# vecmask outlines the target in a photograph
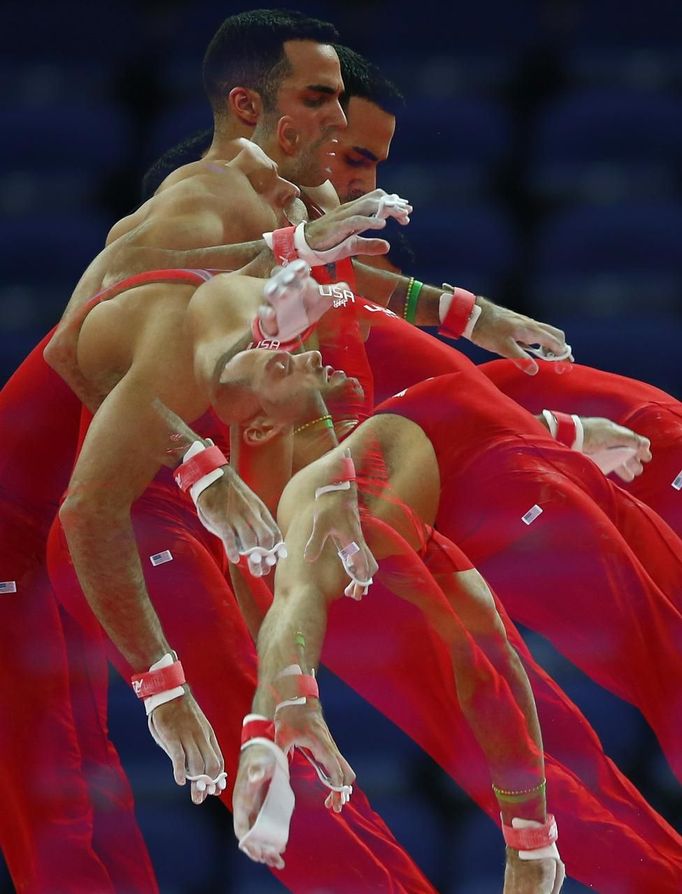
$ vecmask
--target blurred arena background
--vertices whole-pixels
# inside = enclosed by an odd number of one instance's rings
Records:
[[[565,329],[578,361],[645,380],[682,398],[682,8],[678,0],[485,0],[474,3],[343,2],[252,3],[298,9],[336,22],[344,42],[366,54],[400,87],[408,101],[378,185],[409,197],[416,208],[407,234],[416,256],[414,272],[427,281],[457,283]],[[248,5],[204,0],[31,1],[8,0],[0,40],[0,381],[4,382],[38,340],[57,320],[82,270],[101,247],[110,224],[138,204],[140,181],[148,165],[170,145],[212,122],[201,89],[200,64],[205,46],[222,19]],[[499,832],[413,744],[327,673],[322,683],[330,726],[378,810],[442,894],[490,894],[498,890],[503,856]],[[126,684],[111,679],[111,728],[135,787],[139,815],[164,894],[271,894],[284,888],[237,851],[226,812],[210,802],[198,809],[173,784],[168,763],[149,738],[143,716]],[[650,732],[635,710],[593,685],[535,635],[528,639],[546,666],[589,716],[611,755],[669,821],[680,826],[682,798]],[[0,893],[13,891],[0,861]],[[588,890],[569,881],[566,894]]]

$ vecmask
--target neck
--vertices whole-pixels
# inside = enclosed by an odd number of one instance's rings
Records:
[[[295,473],[339,445],[335,430],[324,427],[312,427],[293,435],[293,446],[292,469]]]
[[[217,118],[214,124],[214,131],[212,143],[204,158],[230,160],[239,152],[238,145],[235,141],[241,138],[252,139],[253,129],[235,120]]]
[[[244,443],[241,431],[238,426],[232,426],[230,438],[231,444],[231,463],[245,483],[261,498],[273,515],[275,515],[282,491],[291,477],[293,469],[292,462],[293,439],[291,429],[264,444],[254,445]]]

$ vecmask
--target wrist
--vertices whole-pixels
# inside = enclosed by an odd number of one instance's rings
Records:
[[[441,323],[439,334],[449,338],[456,339],[463,336],[470,338],[482,309],[476,304],[476,296],[470,291],[456,287],[452,287],[452,292],[444,291],[441,295],[439,301],[439,319]],[[443,284],[445,288],[448,284]]]
[[[319,688],[313,672],[309,674],[305,673],[299,664],[291,664],[283,669],[275,678],[272,689],[275,703],[274,712],[275,718],[280,710],[288,707],[306,705],[309,699],[319,700]]]
[[[542,414],[551,436],[558,442],[578,452],[583,452],[584,438],[584,429],[580,417],[576,415],[543,409]]]
[[[189,491],[191,497],[196,506],[198,498],[204,490],[224,475],[228,463],[227,459],[217,446],[208,438],[207,441],[195,440],[184,455],[182,464],[175,469],[174,478],[177,484],[183,492]]]
[[[147,716],[157,707],[185,694],[185,677],[182,665],[174,652],[167,652],[158,660],[151,664],[147,672],[131,675],[131,684],[137,697],[143,700]]]

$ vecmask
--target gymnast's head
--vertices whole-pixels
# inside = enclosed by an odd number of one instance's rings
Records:
[[[342,371],[323,365],[319,351],[308,351],[296,355],[282,350],[251,349],[240,352],[227,361],[219,360],[214,377],[213,404],[220,418],[229,425],[239,427],[245,442],[254,445],[263,444],[318,412],[316,407],[325,412],[323,400],[331,399],[349,387],[357,391],[360,387],[356,379],[350,378]]]

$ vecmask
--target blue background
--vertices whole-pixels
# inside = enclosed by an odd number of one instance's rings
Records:
[[[422,280],[454,282],[565,329],[578,361],[648,381],[680,397],[682,390],[682,13],[676,0],[643,3],[567,0],[480,0],[476,3],[286,3],[337,23],[343,41],[368,55],[403,89],[407,102],[380,185],[409,197],[416,207],[408,235],[416,257],[413,270]],[[0,382],[5,380],[59,316],[82,270],[102,245],[109,225],[138,204],[140,180],[147,166],[170,145],[212,122],[201,92],[200,58],[221,19],[245,6],[215,2],[17,3],[5,3],[0,70]],[[373,802],[440,891],[482,894],[499,890],[502,856],[498,831],[415,746],[329,674],[323,682],[330,725]],[[165,894],[208,892],[260,894],[284,889],[236,850],[227,813],[213,802],[196,809],[173,784],[164,758],[151,742],[137,704],[125,685],[113,679],[111,728],[135,787],[139,817]],[[533,649],[592,720],[610,754],[669,820],[680,822],[682,800],[652,735],[635,710],[596,687],[537,636],[528,636]],[[0,865],[0,891],[12,889]],[[568,881],[565,892],[587,890]]]

